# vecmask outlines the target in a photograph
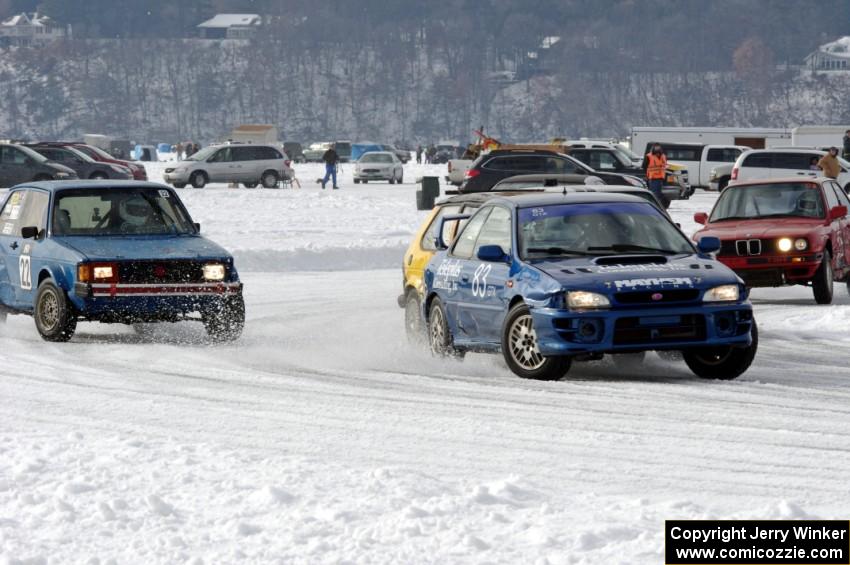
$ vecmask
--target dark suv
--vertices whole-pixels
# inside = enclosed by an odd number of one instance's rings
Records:
[[[567,175],[574,178],[576,184],[580,184],[590,177],[596,177],[606,184],[645,187],[645,183],[635,176],[615,173],[607,173],[594,170],[578,160],[566,155],[552,151],[536,150],[495,150],[476,159],[466,173],[464,182],[459,188],[460,193],[485,192],[490,191],[496,183],[508,177],[527,174],[546,174]]]
[[[75,171],[78,177],[82,179],[102,179],[133,180],[133,175],[130,169],[121,165],[99,162],[70,146],[61,147],[38,144],[28,144],[27,146],[52,161],[63,165]]]
[[[77,175],[73,170],[58,163],[53,162],[28,147],[12,144],[0,143],[0,187],[8,188],[26,182],[48,180],[63,180],[76,179]]]

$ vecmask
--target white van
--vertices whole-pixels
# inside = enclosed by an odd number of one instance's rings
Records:
[[[222,145],[212,145],[202,149],[174,166],[164,170],[164,180],[177,188],[183,188],[188,184],[196,188],[202,188],[209,183],[240,183],[247,188],[254,188],[259,184],[266,188],[274,188],[279,186],[279,181],[293,178],[294,174],[289,157],[281,149],[270,144],[228,144]]]
[[[731,183],[756,179],[785,178],[796,175],[803,177],[816,177],[823,176],[821,171],[811,167],[827,152],[815,149],[802,149],[789,148],[785,149],[771,149],[751,150],[741,155],[735,163],[732,170]],[[846,192],[850,191],[850,163],[838,156],[841,167],[841,172],[837,180]]]

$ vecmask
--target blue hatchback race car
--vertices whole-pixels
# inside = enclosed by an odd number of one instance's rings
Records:
[[[520,377],[545,380],[562,378],[576,358],[599,358],[604,354],[639,354],[648,350],[680,351],[691,370],[702,378],[733,379],[747,370],[757,351],[757,331],[746,288],[736,274],[709,256],[721,243],[715,238],[702,238],[698,248],[655,206],[635,196],[602,193],[538,194],[492,197],[470,218],[451,246],[435,255],[426,269],[423,311],[432,350],[439,355],[458,355],[468,351],[501,351],[510,369]],[[464,218],[457,216],[443,218],[443,222]]]
[[[202,320],[210,337],[219,341],[237,339],[244,325],[245,315],[242,287],[231,254],[202,236],[175,192],[164,185],[134,181],[42,182],[16,186],[7,194],[0,210],[0,318],[9,313],[31,314],[42,337],[49,341],[66,341],[72,338],[79,320],[113,323],[140,323],[188,320]]]

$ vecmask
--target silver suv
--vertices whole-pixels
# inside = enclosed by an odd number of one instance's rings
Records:
[[[196,188],[202,188],[209,183],[240,183],[247,188],[254,188],[259,184],[266,188],[276,188],[281,180],[292,179],[294,175],[289,158],[281,148],[267,144],[227,144],[208,146],[180,162],[174,167],[165,169],[164,180],[176,188],[182,188],[189,184]]]

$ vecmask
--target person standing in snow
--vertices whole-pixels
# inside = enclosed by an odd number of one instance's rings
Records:
[[[184,147],[183,146],[179,141],[175,147],[176,159],[177,161],[181,161],[183,158]]]
[[[843,159],[850,159],[850,130],[847,130],[843,138]]]
[[[423,149],[421,145],[418,145],[416,151],[416,161],[417,165],[422,163],[422,157]]]
[[[837,178],[841,170],[841,166],[837,159],[838,151],[838,147],[831,147],[826,155],[823,156],[818,163],[818,167],[823,171],[824,176],[835,179]]]
[[[663,182],[666,174],[667,160],[660,144],[653,144],[651,152],[645,155],[642,166],[645,172],[650,191],[655,195],[659,202],[664,202],[663,189]]]
[[[322,158],[325,163],[326,171],[325,175],[321,183],[323,191],[324,190],[329,179],[333,179],[333,189],[338,189],[337,180],[337,165],[339,161],[339,157],[335,149],[335,144],[331,144],[327,151],[324,153]]]

